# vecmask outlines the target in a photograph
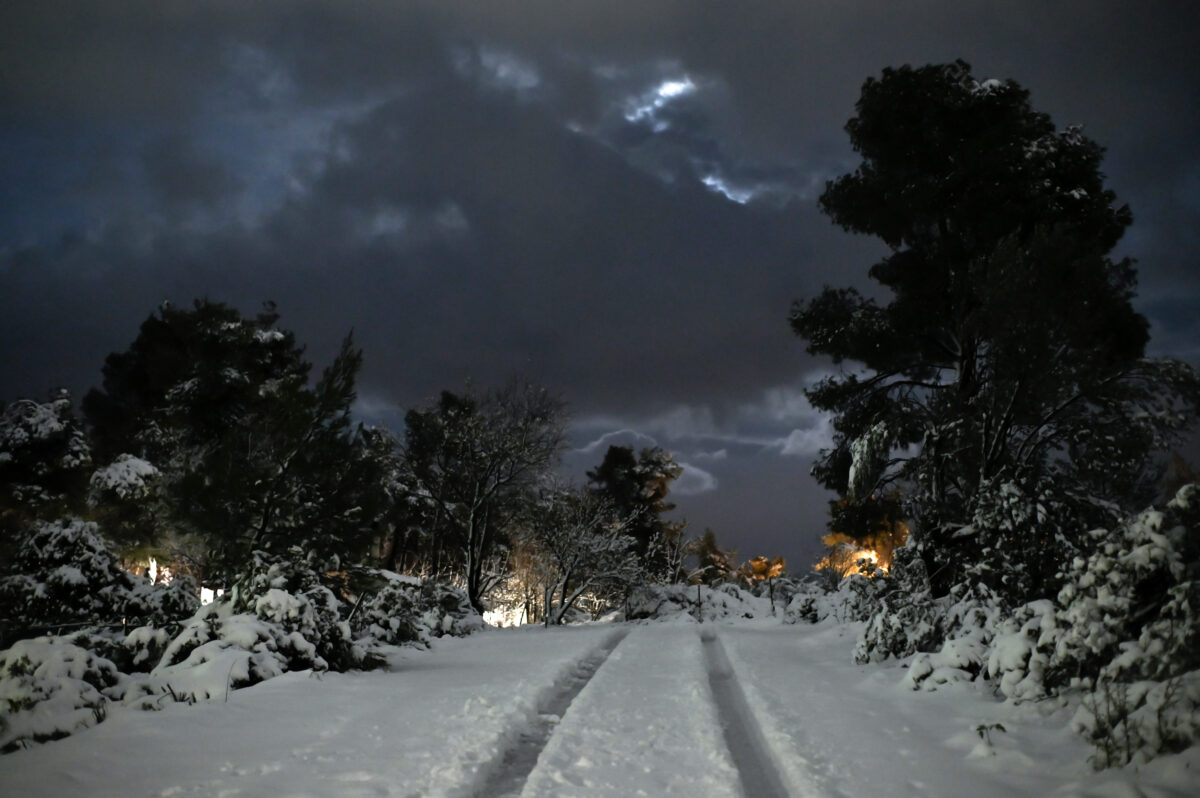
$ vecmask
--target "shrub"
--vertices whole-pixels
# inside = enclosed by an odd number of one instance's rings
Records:
[[[443,583],[401,575],[388,571],[372,569],[358,569],[360,601],[350,620],[353,634],[358,638],[368,637],[377,642],[393,645],[410,644],[427,645],[431,639],[445,635],[464,636],[482,628],[485,623],[471,605],[465,591]]]
[[[862,604],[874,604],[854,651],[854,661],[861,663],[881,661],[890,657],[903,657],[921,651],[935,651],[945,640],[945,622],[943,606],[933,599],[924,563],[913,549],[906,547],[896,550],[890,575],[867,584],[857,582],[853,584]]]
[[[113,663],[63,639],[44,637],[20,641],[0,654],[0,710],[4,711],[6,723],[0,730],[0,752],[10,752],[37,742],[58,739],[105,720],[108,703],[105,693],[121,685],[122,677]]]

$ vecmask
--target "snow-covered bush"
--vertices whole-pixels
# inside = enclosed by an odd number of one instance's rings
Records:
[[[1065,584],[1058,596],[1062,631],[1046,672],[1051,687],[1069,684],[1073,680],[1093,681],[1105,671],[1107,676],[1127,681],[1131,678],[1170,678],[1200,665],[1196,645],[1197,600],[1196,575],[1188,572],[1196,567],[1200,528],[1200,486],[1190,485],[1180,490],[1163,510],[1150,509],[1124,521],[1114,530],[1096,530],[1090,534],[1096,544],[1091,556],[1075,558],[1066,569]],[[1144,646],[1136,642],[1148,630]]]
[[[1200,741],[1200,671],[1193,671],[1182,676],[1160,681],[1145,680],[1128,683],[1103,680],[1085,698],[1073,721],[1074,728],[1090,740],[1095,748],[1093,764],[1098,768],[1123,766],[1131,762],[1142,763],[1159,755],[1181,751]]]
[[[986,666],[986,675],[997,682],[997,688],[1006,698],[1017,701],[1041,698],[1046,695],[1045,672],[1061,632],[1055,606],[1051,600],[1045,599],[1025,604],[997,623]]]
[[[1200,740],[1200,485],[1185,486],[1164,508],[1147,510],[1123,521],[1113,529],[1090,532],[1091,554],[1073,558],[1058,576],[1062,583],[1055,602],[1045,597],[1008,610],[1003,597],[982,583],[954,588],[937,620],[945,640],[938,652],[916,654],[904,679],[911,687],[927,689],[984,675],[995,682],[997,691],[1009,700],[1033,700],[1068,690],[1083,698],[1074,726],[1095,744],[1097,766],[1117,766],[1184,749]],[[885,608],[872,617],[859,649],[901,656],[912,651],[910,626],[917,611],[891,600],[899,592],[893,589],[881,598]]]
[[[200,608],[200,589],[193,578],[186,574],[175,574],[168,583],[151,584],[147,581],[135,579],[135,587],[146,609],[144,617],[152,624],[160,626],[171,626],[193,615]]]
[[[431,638],[443,636],[464,636],[484,627],[484,621],[471,605],[465,591],[433,580],[423,580],[382,570],[360,569],[360,576],[366,576],[372,584],[364,590],[360,603],[350,620],[353,633],[357,638],[368,637],[377,642],[393,645],[411,643],[427,645]]]
[[[180,578],[167,585],[152,585],[149,581],[125,571],[100,534],[96,524],[75,518],[51,521],[35,521],[18,537],[16,551],[0,580],[0,606],[4,606],[6,634],[14,638],[32,636],[57,629],[86,627],[91,625],[132,626],[141,623],[163,626],[179,621],[194,612],[199,603],[198,592],[190,579]]]
[[[172,640],[171,634],[165,629],[152,626],[141,626],[130,631],[119,642],[116,650],[111,658],[120,666],[123,673],[148,672],[159,663]]]
[[[1033,544],[1032,538],[1044,530],[1048,498],[1033,496],[1014,482],[1006,480],[991,480],[981,485],[976,494],[970,523],[958,529],[953,536],[956,542],[971,541],[974,549],[964,568],[964,582],[984,584],[1016,604],[1030,599],[1037,580],[1032,563],[1049,559],[1051,573],[1054,568],[1055,557],[1046,558]]]
[[[941,619],[944,640],[937,651],[917,653],[910,664],[904,682],[912,688],[930,690],[942,685],[974,680],[985,671],[998,620],[1002,614],[998,597],[984,583],[970,586],[958,586],[940,603],[949,605]]]
[[[120,623],[128,617],[143,618],[150,612],[135,577],[123,570],[94,525],[75,517],[50,522],[36,521],[26,530],[7,568],[8,573],[0,578],[0,605],[5,607],[7,625],[20,636],[61,627],[95,623]]]
[[[318,654],[315,645],[298,632],[288,631],[251,613],[235,613],[230,602],[219,602],[202,607],[166,647],[157,666],[152,671],[142,695],[154,695],[165,692],[197,701],[225,694],[230,690],[252,685],[295,669],[327,670],[329,665]],[[138,695],[125,695],[126,702],[136,699]],[[281,603],[286,594],[279,590]],[[153,708],[146,701],[143,706]]]
[[[1096,746],[1095,764],[1104,767],[1142,761],[1160,754],[1179,751],[1200,741],[1200,572],[1200,485],[1184,486],[1162,511],[1148,510],[1126,521],[1106,537],[1092,556],[1072,562],[1070,580],[1059,595],[1065,627],[1050,663],[1055,686],[1070,680],[1092,689],[1076,719],[1077,726]]]
[[[362,651],[354,646],[349,624],[341,618],[342,604],[334,593],[322,583],[321,571],[314,557],[293,549],[289,558],[273,558],[262,552],[255,552],[250,566],[235,582],[230,601],[234,612],[249,612],[283,632],[276,640],[276,650],[285,657],[287,669],[309,668],[342,671],[362,665]]]
[[[817,623],[827,619],[832,619],[842,622],[865,621],[872,613],[875,601],[876,583],[860,574],[850,574],[838,582],[828,590],[820,580],[799,583],[787,602],[783,615],[784,623]]]
[[[31,744],[60,738],[105,720],[108,701],[103,693],[118,686],[123,679],[114,664],[61,638],[42,638],[20,641],[0,654],[0,737],[0,752],[9,752]]]
[[[861,663],[881,661],[890,657],[902,657],[921,651],[934,652],[945,640],[945,608],[932,597],[924,564],[914,549],[904,547],[896,550],[890,575],[872,580],[869,584],[853,583],[864,595],[864,600],[873,600],[872,610],[854,651],[855,661]],[[868,599],[867,590],[875,595]]]

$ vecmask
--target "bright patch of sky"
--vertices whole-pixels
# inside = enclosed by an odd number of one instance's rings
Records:
[[[680,495],[688,496],[701,494],[716,490],[719,484],[715,476],[709,472],[692,464],[677,459],[677,463],[681,466],[683,470],[679,477],[671,486],[671,491]]]
[[[685,75],[681,77],[665,80],[638,96],[626,100],[624,116],[627,121],[633,123],[648,123],[655,132],[663,132],[670,128],[670,123],[660,117],[660,112],[672,102],[696,92],[698,88],[689,76]]]
[[[602,449],[606,451],[609,446],[631,446],[636,449],[657,446],[657,440],[650,436],[630,428],[622,428],[614,430],[607,431],[574,450],[578,454],[592,454]]]
[[[403,422],[406,410],[394,401],[377,394],[360,391],[351,408],[351,412],[356,419],[370,426],[382,426],[398,432],[403,431]]]
[[[407,230],[409,222],[409,215],[405,209],[394,206],[383,206],[360,220],[358,232],[360,238],[369,239],[381,237],[400,235]]]
[[[753,188],[738,188],[726,182],[720,177],[713,173],[702,178],[701,182],[710,189],[724,196],[728,199],[739,204],[746,204],[757,195],[757,190]]]
[[[801,385],[776,387],[765,391],[756,399],[738,406],[718,420],[712,408],[705,406],[679,405],[651,417],[633,420],[608,417],[595,417],[579,420],[572,425],[576,435],[589,441],[575,451],[580,454],[592,454],[611,445],[632,445],[636,448],[657,445],[690,452],[687,456],[693,460],[719,461],[732,457],[765,452],[790,457],[810,457],[833,444],[833,431],[830,417],[812,407],[805,396]],[[813,373],[804,381],[809,384],[820,378],[824,373]]]
[[[438,240],[444,241],[457,239],[470,232],[470,223],[461,207],[456,202],[448,201],[432,207],[404,206],[388,204],[357,214],[353,226],[355,239],[367,243],[385,240],[389,246],[397,247],[414,246]]]

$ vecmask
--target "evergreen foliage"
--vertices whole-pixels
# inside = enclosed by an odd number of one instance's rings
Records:
[[[704,533],[694,544],[692,548],[697,558],[697,566],[699,573],[699,578],[703,583],[711,586],[727,582],[735,573],[736,551],[723,549],[718,545],[714,530],[706,529]]]
[[[1011,80],[978,81],[961,62],[888,70],[867,80],[846,131],[863,161],[854,172],[829,183],[819,201],[823,210],[847,231],[876,236],[891,250],[869,273],[891,296],[884,305],[849,288],[832,288],[793,307],[790,323],[812,353],[861,364],[808,390],[812,405],[835,414],[835,441],[813,468],[818,481],[856,504],[899,487],[935,594],[944,596],[959,580],[984,576],[1014,604],[1054,593],[1054,564],[1083,544],[1082,529],[1113,524],[1120,513],[1135,510],[1154,498],[1157,474],[1152,455],[1177,438],[1200,404],[1200,384],[1193,369],[1179,362],[1144,358],[1148,324],[1130,305],[1136,283],[1133,263],[1109,256],[1133,217],[1104,184],[1101,147],[1074,128],[1056,130],[1048,116],[1032,109],[1027,91]],[[1020,574],[1006,581],[994,571],[1002,566]]]
[[[587,474],[592,493],[610,500],[618,515],[628,520],[628,533],[634,540],[633,550],[645,565],[647,573],[653,578],[670,583],[680,578],[683,522],[669,521],[662,516],[676,507],[666,500],[672,482],[682,474],[682,469],[665,450],[658,447],[646,448],[636,455],[631,447],[610,446],[601,464]]]
[[[52,520],[68,513],[78,513],[84,509],[89,471],[92,461],[91,447],[84,431],[72,412],[70,396],[65,390],[54,391],[47,402],[20,399],[7,404],[0,403],[0,565],[11,557],[15,539],[28,524],[36,520]]]
[[[166,305],[145,321],[130,349],[107,358],[102,389],[90,391],[83,403],[100,458],[113,464],[145,461],[157,475],[158,490],[139,496],[110,496],[100,509],[115,530],[142,543],[172,533],[187,536],[206,582],[225,585],[255,550],[282,554],[297,545],[323,558],[364,555],[387,510],[386,458],[367,431],[351,424],[350,411],[362,355],[348,336],[336,358],[312,387],[308,383],[309,366],[292,333],[277,328],[273,305],[251,320],[222,304],[200,300],[189,311]]]

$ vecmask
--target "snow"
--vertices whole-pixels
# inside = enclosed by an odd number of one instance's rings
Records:
[[[738,776],[721,736],[720,721],[713,704],[696,624],[671,624],[637,628],[624,640],[578,696],[552,736],[521,798],[583,796],[687,795],[737,798]]]
[[[94,492],[111,491],[123,499],[144,497],[148,490],[148,483],[159,475],[159,470],[147,461],[130,454],[121,454],[110,464],[97,470],[91,477],[91,485]]]
[[[1005,798],[1014,795],[1105,797],[1118,795],[1193,796],[1200,785],[1200,746],[1180,755],[1156,760],[1139,772],[1131,769],[1095,772],[1086,761],[1092,749],[1070,729],[1071,711],[1054,702],[1001,703],[986,684],[959,682],[932,693],[907,689],[896,666],[852,665],[852,653],[861,624],[828,624],[805,628],[729,627],[721,631],[731,661],[794,796],[846,795],[858,798],[914,796],[957,798]]]
[[[394,649],[389,669],[365,673],[293,672],[192,705],[168,702],[160,713],[111,704],[106,721],[66,738],[0,757],[0,794],[18,796],[446,796],[519,794],[523,796],[739,796],[739,772],[725,744],[722,725],[753,739],[793,796],[998,798],[1012,795],[1169,798],[1196,795],[1200,786],[1200,747],[1135,768],[1093,771],[1087,761],[1091,748],[1070,728],[1074,707],[1055,701],[1001,702],[984,682],[955,682],[931,693],[905,688],[898,663],[854,665],[852,655],[861,624],[782,625],[770,617],[699,625],[682,615],[663,623],[490,630],[464,638],[435,639],[430,649]],[[540,721],[552,731],[531,770],[514,791],[489,791],[506,760]],[[712,686],[721,677],[737,683],[751,719],[734,717],[715,699]],[[539,718],[550,699],[578,680],[584,683],[557,718]],[[65,679],[82,668],[65,648],[57,669]],[[710,654],[719,645],[728,658],[721,667]],[[1004,658],[1025,656],[1014,642]]]

